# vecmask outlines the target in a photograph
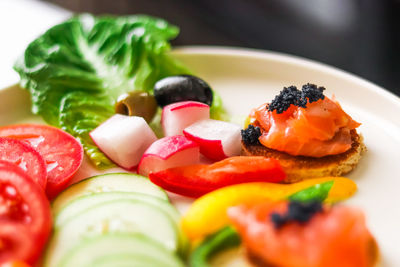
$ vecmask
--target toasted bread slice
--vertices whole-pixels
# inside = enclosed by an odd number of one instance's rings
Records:
[[[363,137],[356,132],[356,130],[351,130],[352,146],[349,150],[343,153],[335,155],[331,155],[319,158],[300,156],[293,156],[286,153],[271,149],[261,145],[247,145],[242,142],[242,155],[253,156],[262,156],[274,158],[279,160],[287,175],[286,179],[283,181],[286,183],[291,183],[310,178],[329,176],[341,176],[353,170],[360,160],[362,154],[366,151],[366,147],[363,141]]]

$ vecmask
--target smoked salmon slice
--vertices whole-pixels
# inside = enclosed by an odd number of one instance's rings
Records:
[[[267,203],[254,206],[242,206],[230,208],[227,213],[237,229],[251,258],[264,266],[291,267],[365,267],[372,266],[377,261],[378,249],[375,241],[366,226],[364,214],[358,209],[341,205],[331,206],[322,206],[322,209],[314,214],[306,221],[283,220],[281,224],[277,225],[272,216],[283,218],[290,208],[288,202],[280,202],[276,203]],[[292,210],[292,215],[304,219],[305,214],[299,214],[299,210]]]
[[[284,112],[279,114],[275,111],[270,111],[267,104],[262,105],[251,112],[250,117],[253,121],[252,125],[261,127],[262,134],[259,138],[260,143],[266,147],[287,153],[291,155],[298,156],[323,157],[323,156],[339,154],[345,152],[351,148],[352,141],[351,139],[350,130],[357,128],[360,124],[352,119],[348,114],[344,112],[340,105],[327,97],[308,104],[306,108],[292,105]]]

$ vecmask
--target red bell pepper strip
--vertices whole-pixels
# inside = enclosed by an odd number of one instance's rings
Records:
[[[279,182],[285,179],[285,173],[277,160],[258,156],[240,156],[228,158],[210,165],[192,165],[172,168],[157,172],[150,173],[149,177],[152,182],[161,187],[171,192],[190,197],[198,197],[222,187],[235,184],[251,182]]]

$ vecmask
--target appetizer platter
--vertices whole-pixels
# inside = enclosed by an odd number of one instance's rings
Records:
[[[178,29],[164,20],[146,16],[104,17],[80,15],[52,28],[30,44],[24,54],[14,65],[21,78],[21,84],[0,90],[0,199],[5,207],[1,220],[0,241],[5,244],[0,252],[0,263],[17,266],[198,266],[336,266],[397,266],[400,262],[398,246],[400,215],[397,211],[399,181],[396,177],[400,158],[400,100],[377,86],[339,70],[306,60],[274,53],[242,49],[211,47],[189,47],[170,50],[169,40],[178,35]]]

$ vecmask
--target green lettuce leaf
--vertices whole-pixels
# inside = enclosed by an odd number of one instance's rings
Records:
[[[14,69],[20,74],[22,87],[27,88],[31,94],[33,112],[42,116],[47,123],[59,127],[77,137],[83,145],[87,154],[98,168],[105,168],[113,165],[94,144],[89,136],[89,132],[95,128],[101,123],[114,114],[114,105],[119,95],[134,90],[152,91],[155,82],[167,76],[181,74],[190,74],[189,70],[167,54],[170,49],[169,41],[177,36],[179,32],[178,28],[161,19],[142,15],[121,17],[96,17],[89,15],[79,15],[53,27],[37,39],[30,43],[23,56],[16,62]],[[212,109],[215,118],[224,113],[221,102],[217,95],[216,105]]]

